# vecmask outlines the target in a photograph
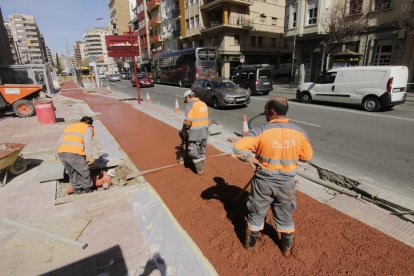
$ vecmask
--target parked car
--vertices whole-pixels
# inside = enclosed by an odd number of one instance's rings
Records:
[[[406,89],[408,77],[408,68],[404,66],[361,66],[359,67],[351,67],[339,68],[328,71],[323,79],[316,83],[305,83],[298,86],[296,96],[298,100],[304,103],[308,103],[312,101],[321,101],[341,103],[362,105],[364,110],[372,112],[384,108],[391,108],[395,105],[404,103],[406,99]]]
[[[104,73],[100,73],[100,75],[98,72],[98,79],[106,79],[106,75]]]
[[[154,85],[154,81],[151,73],[144,72],[138,74],[138,79],[140,87],[153,87]],[[131,82],[133,87],[137,86],[136,85],[135,78],[135,74],[131,75]]]
[[[251,95],[256,95],[260,93],[267,95],[273,90],[272,71],[265,65],[246,65],[245,67],[235,70],[230,78],[234,82],[249,91]]]
[[[129,79],[129,77],[128,73],[125,73],[125,72],[121,74],[121,78],[125,80]]]
[[[109,76],[108,81],[113,82],[117,81],[121,81],[121,78],[119,74],[113,74]]]
[[[240,87],[229,79],[221,77],[215,78],[207,78],[197,79],[193,84],[191,88],[198,97],[203,101],[210,105],[214,108],[218,108],[226,106],[246,106],[250,101],[250,93],[246,90]]]

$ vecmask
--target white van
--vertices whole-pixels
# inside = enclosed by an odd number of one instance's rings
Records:
[[[362,105],[365,110],[371,112],[379,110],[381,108],[390,108],[395,105],[404,103],[406,99],[406,89],[408,77],[408,68],[404,66],[363,66],[359,67],[350,67],[338,68],[328,71],[324,79],[317,83],[305,83],[298,86],[296,97],[300,102],[307,103],[314,101],[322,101]]]

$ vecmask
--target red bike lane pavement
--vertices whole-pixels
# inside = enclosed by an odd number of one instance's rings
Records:
[[[270,210],[266,218],[266,224],[261,240],[253,250],[245,250],[242,245],[244,222],[246,191],[237,201],[233,200],[246,184],[254,172],[245,164],[228,155],[207,159],[222,152],[208,145],[205,172],[200,177],[181,165],[155,172],[144,177],[153,186],[179,223],[188,233],[220,275],[308,275],[335,275],[339,274],[356,275],[414,275],[414,249],[330,207],[323,204],[300,192],[297,193],[298,208],[294,216],[297,231],[291,257],[287,258],[283,257],[278,247],[279,243]],[[64,96],[84,100],[97,115],[138,169],[142,171],[177,163],[176,156],[176,148],[180,142],[177,130],[172,127],[141,112],[130,105],[111,98],[83,93],[75,83],[65,82],[62,86]]]

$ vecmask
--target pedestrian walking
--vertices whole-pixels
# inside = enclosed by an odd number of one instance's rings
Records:
[[[293,234],[295,230],[292,214],[296,208],[295,185],[296,170],[298,161],[307,162],[313,157],[313,151],[308,137],[303,129],[290,122],[286,116],[288,109],[288,101],[282,97],[273,97],[266,102],[265,106],[266,124],[251,129],[248,134],[237,141],[233,149],[238,159],[248,162],[256,170],[252,182],[251,190],[247,204],[247,224],[245,240],[245,246],[248,250],[254,247],[264,227],[264,223],[267,210],[271,206],[278,233],[280,233],[281,251],[284,256],[289,256],[293,241]]]
[[[81,118],[80,122],[72,124],[65,128],[61,139],[58,146],[58,155],[65,168],[65,169],[69,176],[71,184],[75,194],[79,194],[84,192],[87,193],[91,192],[91,186],[92,186],[89,167],[94,161],[92,153],[92,139],[95,133],[95,130],[93,126],[93,118],[86,116]]]
[[[184,101],[186,104],[185,118],[182,129],[182,133],[187,133],[182,136],[187,136],[188,143],[187,148],[188,152],[188,156],[192,161],[194,165],[195,172],[198,174],[202,174],[204,167],[206,152],[207,139],[209,134],[208,127],[208,109],[207,105],[198,98],[192,90],[187,90],[184,94]]]

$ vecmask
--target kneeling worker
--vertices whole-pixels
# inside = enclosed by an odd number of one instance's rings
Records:
[[[313,151],[306,132],[301,128],[291,123],[285,116],[288,110],[288,101],[282,97],[273,97],[266,102],[265,106],[266,124],[250,130],[247,135],[237,141],[233,150],[238,159],[248,162],[256,170],[247,204],[247,228],[245,240],[245,247],[249,249],[254,247],[259,236],[259,232],[263,230],[267,209],[271,206],[278,231],[281,236],[281,251],[284,256],[289,256],[293,241],[293,233],[295,229],[292,214],[296,207],[295,186],[295,179],[298,161],[307,162],[313,157]]]
[[[92,125],[94,120],[91,117],[85,116],[81,118],[79,123],[72,124],[65,128],[63,135],[59,143],[58,150],[58,155],[68,174],[75,194],[79,194],[83,192],[87,193],[91,192],[91,188],[92,184],[91,180],[89,167],[94,161],[92,154],[92,139],[95,133],[95,129]]]
[[[197,98],[194,92],[190,90],[186,90],[184,96],[186,105],[185,118],[183,125],[183,131],[188,131],[188,155],[192,160],[194,164],[196,174],[200,174],[203,172],[205,159],[207,140],[209,134],[208,127],[208,108],[206,104]]]

